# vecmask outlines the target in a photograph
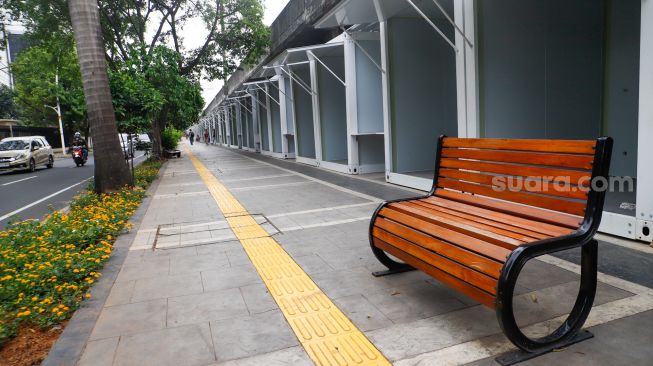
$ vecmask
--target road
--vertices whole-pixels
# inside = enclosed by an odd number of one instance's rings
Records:
[[[14,215],[21,219],[41,219],[53,209],[58,210],[65,208],[75,195],[86,187],[89,179],[93,177],[94,171],[93,157],[89,157],[87,164],[82,167],[76,167],[71,158],[56,159],[52,170],[41,166],[34,173],[24,172],[0,173],[0,230],[4,230],[7,224]],[[135,157],[134,165],[143,161],[143,155]]]

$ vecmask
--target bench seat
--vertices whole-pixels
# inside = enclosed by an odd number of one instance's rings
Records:
[[[580,225],[581,217],[569,215],[553,215],[560,222],[553,224],[527,218],[515,212],[501,212],[488,207],[493,203],[490,199],[485,206],[475,201],[466,202],[467,195],[438,189],[434,196],[389,204],[380,210],[372,233],[375,246],[423,271],[485,305],[491,308],[495,308],[497,281],[504,263],[512,251],[522,244],[570,234]],[[509,207],[513,205],[516,212],[524,209],[507,201],[496,201]],[[541,211],[542,216],[552,214],[544,210],[534,209],[531,214]]]
[[[495,311],[506,336],[520,348],[529,352],[560,346],[578,331],[590,310],[596,287],[596,242],[593,238],[600,221],[605,192],[594,190],[594,178],[607,179],[612,142],[611,138],[601,138],[595,141],[479,139],[449,138],[442,136],[438,145],[433,186],[429,194],[421,197],[384,202],[376,210],[371,220],[369,236],[373,254],[390,270],[374,273],[381,276],[416,268]],[[542,340],[530,340],[517,328],[512,307],[512,298],[517,278],[524,264],[533,257],[576,247],[583,247],[581,290],[570,319],[551,336]]]

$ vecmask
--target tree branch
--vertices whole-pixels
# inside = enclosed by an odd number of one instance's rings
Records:
[[[107,11],[104,7],[100,7],[101,12],[104,14],[109,24],[113,30],[112,39],[113,37],[114,42],[118,48],[123,59],[127,59],[128,55],[126,51],[123,47],[123,41],[120,30],[114,19],[112,17]]]
[[[219,9],[222,5],[220,0],[216,0],[216,12],[209,34],[206,39],[205,42],[199,50],[194,59],[190,60],[187,64],[181,67],[180,73],[183,75],[190,73],[193,69],[195,67],[199,64],[200,60],[204,57],[212,40],[213,40],[219,19],[224,17],[220,13]]]

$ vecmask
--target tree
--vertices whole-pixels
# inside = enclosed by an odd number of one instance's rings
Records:
[[[151,123],[158,114],[163,106],[165,100],[161,93],[148,82],[141,73],[136,72],[128,67],[124,67],[119,70],[109,72],[109,76],[114,109],[116,115],[118,131],[122,133],[144,133],[150,130]]]
[[[9,87],[5,85],[0,85],[0,118],[5,119],[18,119],[18,109],[14,101],[15,92]]]
[[[163,46],[171,48],[178,55],[175,59],[178,75],[185,77],[190,84],[197,83],[200,78],[211,80],[218,78],[223,79],[235,70],[238,62],[253,63],[265,53],[269,40],[269,29],[262,23],[263,8],[260,0],[98,0],[101,28],[105,42],[105,57],[112,71],[118,70],[133,57],[133,49],[143,50],[144,54],[151,57]],[[71,23],[65,0],[4,0],[5,6],[14,18],[20,18],[25,22],[34,42],[41,42],[56,38],[57,34],[69,31]],[[197,35],[205,40],[198,47],[188,47],[181,33],[184,27],[190,24],[203,24],[205,34]],[[164,107],[153,120],[152,133],[156,138],[169,122],[179,123],[171,118],[178,110]],[[182,94],[197,101],[194,88],[187,88]],[[190,102],[184,110],[184,116],[192,114],[194,102]],[[153,154],[160,152],[160,139],[154,139]],[[162,95],[169,91],[158,86],[168,84],[151,82]],[[199,113],[193,117],[193,123],[199,117]],[[144,57],[142,51],[138,57]]]
[[[12,65],[15,84],[15,100],[19,109],[22,122],[28,125],[39,126],[56,124],[57,118],[56,113],[45,105],[55,106],[58,95],[61,107],[64,130],[69,136],[76,131],[82,131],[87,132],[86,110],[79,66],[71,35],[67,40],[59,39],[58,41],[31,47],[23,51]],[[58,74],[59,83],[55,82]]]
[[[163,103],[152,123],[151,128],[153,140],[153,155],[157,156],[161,154],[162,144],[161,134],[169,122],[178,129],[184,129],[196,121],[202,110],[204,103],[201,93],[201,88],[197,79],[187,76],[181,75],[179,68],[179,61],[180,55],[174,51],[164,46],[157,46],[150,52],[144,47],[139,47],[131,50],[129,60],[126,64],[126,69],[143,76],[152,87],[159,91],[163,99]]]
[[[243,60],[247,63],[252,63],[265,53],[269,40],[269,29],[262,23],[263,15],[263,6],[260,0],[98,0],[102,30],[106,46],[105,56],[112,69],[120,61],[124,61],[129,58],[130,48],[139,45],[144,45],[149,53],[153,52],[157,46],[164,45],[171,47],[182,56],[178,61],[181,74],[201,76],[210,80],[224,77],[234,71],[239,61]],[[35,41],[47,40],[66,30],[70,30],[70,17],[67,10],[66,0],[4,0],[4,6],[11,14],[14,19],[22,19],[26,24]],[[186,47],[181,30],[190,23],[203,24],[205,34],[199,35],[205,39],[199,47]]]
[[[76,42],[89,122],[94,144],[95,188],[98,193],[106,193],[118,190],[130,183],[130,175],[118,138],[106,64],[104,57],[104,45],[101,34],[97,4],[95,0],[69,0],[69,10]]]

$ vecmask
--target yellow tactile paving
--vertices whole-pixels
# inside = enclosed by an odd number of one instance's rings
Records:
[[[226,218],[228,223],[243,247],[300,342],[314,363],[321,366],[374,365],[391,365],[384,356],[321,290],[292,258],[256,221],[228,190],[191,152],[187,151],[193,164]]]

